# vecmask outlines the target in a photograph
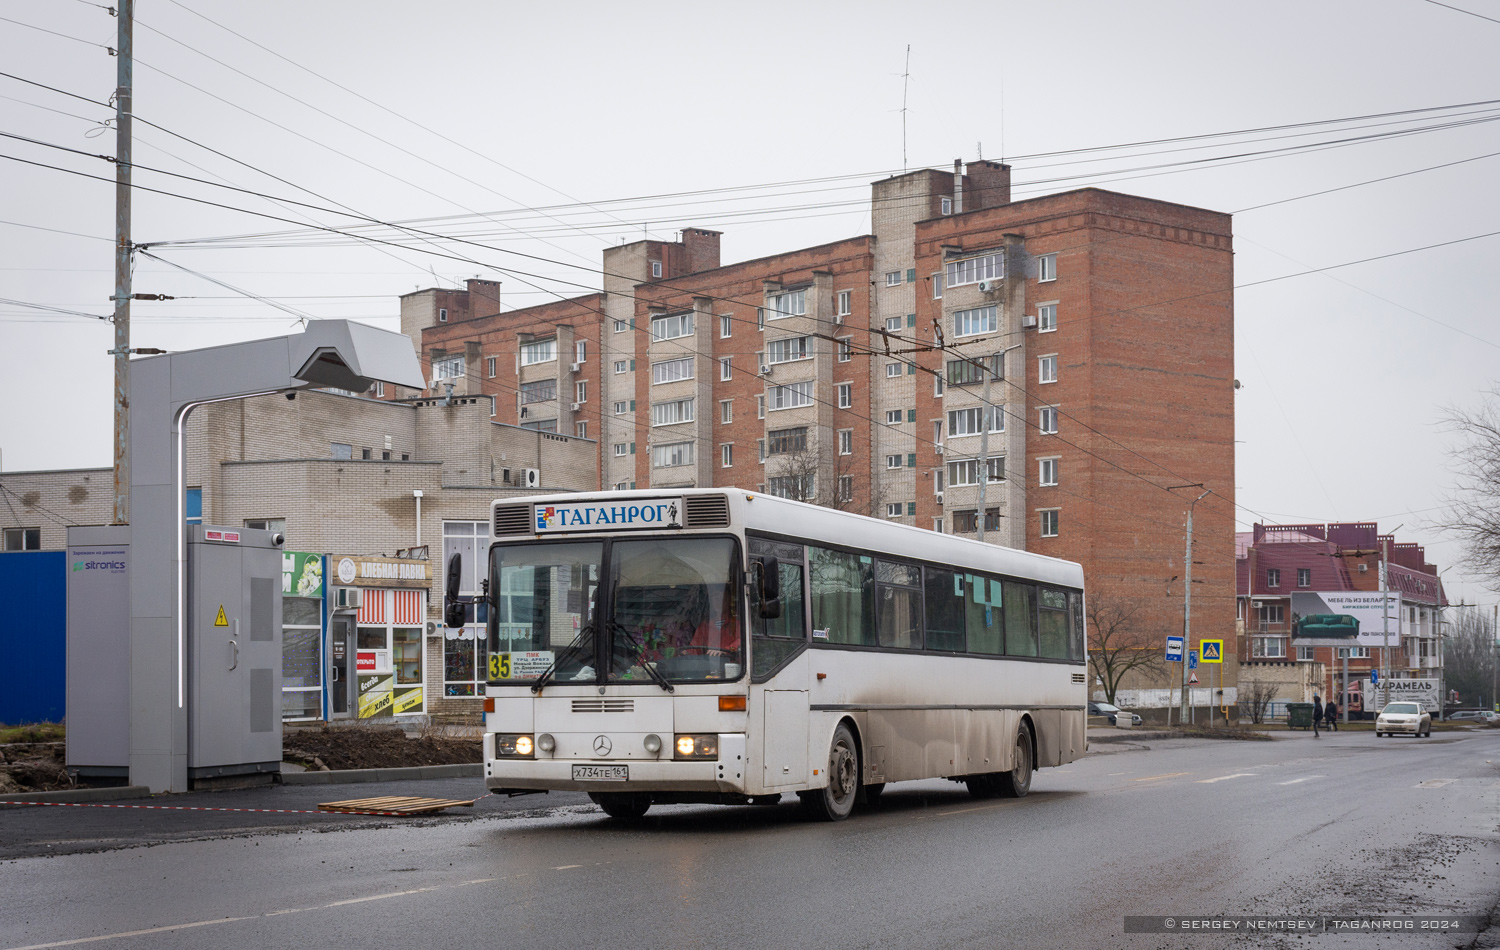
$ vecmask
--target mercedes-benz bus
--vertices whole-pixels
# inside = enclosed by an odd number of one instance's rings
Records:
[[[963,782],[975,797],[1027,795],[1037,768],[1063,765],[1084,754],[1087,692],[1083,572],[1074,563],[741,489],[680,489],[505,498],[493,504],[483,593],[460,598],[458,557],[448,565],[446,618],[454,626],[478,612],[487,630],[484,760],[486,785],[495,792],[582,790],[614,818],[639,818],[655,803],[769,804],[796,793],[811,816],[838,821],[893,782],[939,778]]]

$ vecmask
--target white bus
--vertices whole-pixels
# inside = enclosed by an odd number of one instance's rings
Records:
[[[965,783],[975,797],[1026,795],[1036,767],[1064,765],[1084,754],[1087,690],[1082,568],[1073,563],[743,490],[685,489],[502,499],[493,504],[486,589],[470,606],[457,596],[458,556],[448,567],[448,622],[456,625],[477,610],[488,626],[485,777],[493,792],[583,790],[614,818],[639,818],[654,803],[769,804],[795,792],[813,817],[836,821],[895,781],[944,778]]]

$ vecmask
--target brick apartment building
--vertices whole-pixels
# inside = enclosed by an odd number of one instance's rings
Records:
[[[1238,622],[1242,629],[1241,656],[1243,675],[1278,681],[1306,681],[1323,697],[1340,696],[1346,660],[1352,708],[1375,708],[1368,700],[1371,670],[1390,669],[1393,687],[1402,699],[1419,698],[1436,711],[1442,691],[1441,612],[1447,601],[1436,566],[1426,561],[1424,547],[1381,534],[1374,522],[1266,526],[1259,524],[1237,536]],[[1341,638],[1313,634],[1297,622],[1325,609],[1332,614],[1348,614],[1360,621],[1359,636]],[[1393,596],[1388,607],[1379,602],[1381,560],[1388,557],[1387,587]],[[1316,663],[1317,673],[1312,678],[1289,671],[1294,666]],[[1293,692],[1280,699],[1310,700],[1310,695]],[[1350,597],[1362,591],[1375,597]]]
[[[1195,507],[1193,639],[1235,637],[1232,229],[1229,215],[1094,189],[1011,202],[1009,166],[982,161],[949,171],[921,170],[873,183],[871,234],[728,265],[720,263],[720,233],[688,227],[677,242],[643,240],[603,251],[603,292],[502,312],[498,283],[473,280],[466,290],[423,290],[401,297],[402,328],[418,345],[433,392],[492,396],[499,421],[596,441],[600,488],[733,486],[795,497],[936,530],[975,537],[1084,563],[1093,602],[1127,604],[1144,650],[1182,629],[1184,518],[1200,483],[1214,492]],[[1223,671],[1233,697],[1233,657]]]

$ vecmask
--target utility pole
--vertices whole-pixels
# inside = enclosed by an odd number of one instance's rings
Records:
[[[1193,514],[1196,504],[1209,494],[1210,490],[1205,489],[1191,504],[1187,515],[1184,574],[1184,618],[1183,625],[1184,651],[1191,647],[1191,634],[1190,615],[1191,607]],[[1182,665],[1181,680],[1181,706],[1179,712],[1179,722],[1186,723],[1190,712],[1187,677],[1187,665],[1185,661]],[[1178,488],[1203,487],[1201,482],[1188,485],[1174,486],[1169,491]]]
[[[985,357],[975,363],[981,367],[983,376],[981,422],[981,438],[979,468],[977,541],[985,541],[985,522],[987,517],[986,500],[986,487],[989,480],[988,453],[989,434],[993,419],[998,415],[990,403],[990,390],[993,373],[992,361],[998,362],[1003,372],[1003,363],[1005,354],[1025,344],[1017,344],[1004,348],[998,355]]]
[[[116,229],[114,309],[113,313],[115,374],[114,383],[114,523],[123,524],[130,522],[130,474],[129,385],[131,273],[131,223],[133,39],[133,13],[135,0],[120,0],[117,15],[117,88],[115,94],[117,134],[116,157]]]
[[[1383,617],[1382,674],[1382,700],[1376,712],[1388,705],[1391,672],[1389,653],[1390,624],[1388,586],[1388,554],[1389,540],[1382,540],[1382,551],[1379,578]]]

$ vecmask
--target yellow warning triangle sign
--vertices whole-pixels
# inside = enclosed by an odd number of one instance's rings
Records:
[[[222,603],[219,607],[214,626],[219,627],[228,627],[228,622]]]

